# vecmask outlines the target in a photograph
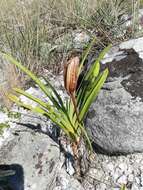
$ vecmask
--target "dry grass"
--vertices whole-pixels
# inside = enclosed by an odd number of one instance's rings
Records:
[[[121,15],[128,12],[133,12],[134,16],[134,21],[133,26],[134,32],[137,28],[137,13],[139,6],[136,7],[137,1],[139,5],[141,0],[131,0],[121,0],[69,0],[22,0],[1,0],[0,3],[0,49],[2,50],[11,52],[11,53],[32,70],[36,72],[43,66],[47,66],[52,62],[57,65],[57,58],[49,62],[49,58],[45,61],[40,53],[41,47],[43,43],[47,43],[49,42],[54,44],[55,41],[58,37],[67,33],[71,30],[79,29],[86,30],[98,31],[103,36],[104,36],[103,40],[112,41],[112,42],[116,41],[118,36],[122,33],[122,27],[120,27],[122,22]],[[55,54],[50,57],[56,56]],[[57,55],[61,58],[62,56]],[[133,34],[135,37],[135,33]]]
[[[72,1],[64,0],[49,0],[48,3],[48,7],[50,8],[51,16],[51,21],[61,25],[61,24],[65,26],[71,26],[69,25],[76,27],[85,27],[88,23],[89,22],[92,15],[96,12],[97,6],[97,0],[70,0]],[[74,25],[76,24],[77,26]]]
[[[1,104],[2,102],[4,106],[5,105],[8,109],[12,104],[12,103],[7,97],[7,93],[11,92],[12,90],[12,88],[19,86],[23,85],[22,84],[20,81],[18,74],[15,68],[16,67],[10,64],[9,63],[5,69],[5,82],[2,84],[0,84],[0,96]]]
[[[0,9],[1,25],[0,33],[1,41],[1,49],[5,51],[9,51],[22,62],[28,66],[31,70],[38,70],[39,64],[39,50],[41,42],[46,41],[47,41],[47,27],[49,26],[45,26],[40,18],[41,14],[40,10],[42,6],[42,4],[33,2],[22,3],[22,1],[16,1],[16,3],[11,5],[10,9],[9,6],[9,2],[5,3],[4,9]],[[8,11],[7,12],[2,10],[6,9]],[[9,0],[4,0],[7,1]]]

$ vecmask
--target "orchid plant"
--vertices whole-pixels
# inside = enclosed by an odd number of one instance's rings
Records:
[[[23,95],[33,101],[37,103],[37,106],[33,107],[30,105],[23,103],[17,95],[12,94],[8,94],[9,98],[18,105],[37,113],[44,115],[63,130],[66,135],[70,138],[72,144],[78,148],[80,144],[82,137],[90,149],[92,151],[92,144],[90,139],[85,129],[84,124],[84,119],[90,107],[90,106],[97,96],[106,79],[108,75],[108,71],[107,67],[104,71],[100,72],[100,62],[108,51],[110,47],[110,45],[105,48],[100,54],[99,56],[91,66],[84,74],[81,81],[77,88],[78,79],[81,73],[84,68],[85,62],[89,53],[95,42],[94,38],[88,46],[82,57],[81,63],[79,57],[74,57],[69,60],[65,65],[64,70],[64,85],[67,92],[70,98],[65,102],[61,97],[58,92],[48,80],[46,80],[47,84],[42,83],[40,79],[32,72],[29,70],[19,62],[17,61],[10,55],[3,53],[3,56],[11,63],[15,65],[22,71],[30,77],[38,86],[48,98],[49,101],[45,102],[38,98],[33,96],[34,95],[29,94],[23,90],[18,88],[14,88],[14,91],[18,94]]]

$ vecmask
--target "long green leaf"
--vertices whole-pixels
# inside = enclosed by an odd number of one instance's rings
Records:
[[[81,102],[80,103],[80,108],[84,105],[87,99],[90,95],[93,90],[100,80],[101,80],[103,73],[100,73],[97,78],[93,81],[91,81],[89,85],[86,87],[85,88],[84,95]]]
[[[53,118],[53,115],[47,112],[41,108],[37,106],[35,107],[33,107],[29,105],[25,104],[20,101],[19,101],[18,97],[11,94],[10,95],[9,93],[8,98],[14,102],[18,105],[27,109],[31,110],[33,112],[47,116],[52,120],[50,121],[52,121],[64,130],[65,134],[66,133],[69,137],[71,133],[72,135],[72,136],[76,138],[76,136],[75,131],[71,128],[73,127],[68,127],[67,123],[63,120],[62,121],[62,117],[60,115],[58,119],[57,115],[56,117],[54,116]]]
[[[34,80],[34,81],[40,88],[49,98],[54,105],[57,109],[61,109],[61,108],[58,102],[52,95],[51,90],[48,89],[40,80],[39,78],[30,71],[20,63],[14,59],[11,55],[3,54],[5,58],[11,62],[11,63],[15,65],[28,75],[28,76]]]
[[[88,55],[96,40],[96,38],[93,38],[93,39],[89,44],[85,52],[84,53],[82,60],[80,64],[79,70],[78,74],[80,74],[84,63]]]
[[[48,110],[49,113],[42,113],[49,116],[50,113],[50,117],[51,117],[53,113],[54,117],[58,117],[57,118],[59,117],[62,122],[63,123],[66,125],[66,129],[68,125],[68,131],[69,129],[70,133],[73,133],[74,129],[75,130],[71,125],[71,124],[64,113],[63,112],[59,110],[57,113],[57,110],[56,112],[53,108],[52,110],[52,106],[48,104],[48,106],[46,103],[35,97],[20,89],[16,88],[13,89],[18,93],[21,94],[37,103],[41,106],[45,108],[46,109],[45,112],[47,112]],[[32,107],[30,107],[29,106],[29,110],[30,108],[33,112]],[[59,111],[60,115],[60,117],[58,113]],[[28,107],[27,108],[28,110]]]
[[[50,98],[51,98],[51,94],[50,92],[46,87],[40,80],[40,79],[29,70],[25,67],[19,62],[17,61],[10,55],[3,53],[3,56],[9,61],[13,64],[15,65],[21,70],[25,73],[32,79],[34,80],[34,81],[46,95]]]
[[[104,58],[105,54],[109,51],[112,45],[110,43],[108,46],[103,49],[105,50],[102,50],[102,51],[99,55],[95,62],[94,63],[90,68],[88,72],[85,77],[86,81],[87,80],[90,78],[98,76],[97,75],[97,71],[100,69],[96,66],[99,66],[100,61]]]
[[[84,117],[88,110],[91,104],[95,98],[98,94],[106,79],[108,75],[108,69],[105,69],[103,73],[101,78],[100,79],[98,83],[93,89],[91,93],[87,99],[85,103],[81,109],[79,116],[80,120],[83,121]]]
[[[70,124],[73,128],[74,129],[75,129],[74,124],[70,118],[67,109],[66,111],[66,107],[64,105],[63,101],[58,93],[48,80],[44,77],[43,76],[44,79],[52,90],[55,96],[54,98],[52,95],[51,99],[54,104],[57,108],[59,110],[60,110],[61,113],[66,116],[65,118]],[[56,97],[58,101],[56,101],[55,97]]]
[[[70,132],[73,132],[75,130],[71,125],[70,121],[68,120],[66,115],[62,112],[62,110],[57,111],[53,109],[52,110],[52,106],[48,104],[48,106],[46,103],[35,97],[34,97],[26,92],[20,89],[16,88],[14,88],[15,91],[20,94],[23,95],[28,98],[39,104],[41,106],[45,108],[46,110],[45,109],[46,113],[48,111],[49,114],[48,115],[50,114],[50,117],[53,113],[54,117],[58,117],[57,118],[59,117],[62,122],[63,123],[67,126],[69,126],[68,128]],[[58,113],[59,111],[60,115]]]
[[[51,112],[52,108],[52,104],[51,106],[50,104],[45,102],[40,99],[35,97],[21,89],[17,88],[13,88],[14,91],[22,95],[23,95],[28,98],[37,103],[41,106],[45,108],[46,109],[50,110]]]
[[[52,90],[55,95],[57,98],[59,102],[59,103],[64,110],[65,108],[63,101],[58,93],[48,80],[44,77],[43,76],[44,79]]]

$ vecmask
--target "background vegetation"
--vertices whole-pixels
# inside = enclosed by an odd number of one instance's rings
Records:
[[[138,10],[142,7],[143,1],[141,0],[71,0],[4,0],[0,0],[0,49],[4,51],[12,53],[13,56],[16,57],[33,71],[36,72],[41,72],[44,67],[49,67],[56,71],[57,68],[62,66],[58,63],[60,63],[63,57],[68,52],[64,48],[64,55],[63,52],[57,53],[54,47],[55,41],[65,35],[71,31],[76,30],[82,30],[90,32],[94,35],[96,34],[101,42],[105,43],[112,42],[112,43],[125,40],[131,37],[135,37],[138,33]],[[129,15],[134,18],[132,20],[132,25],[129,31],[122,35],[124,30],[123,23],[127,21],[122,17],[126,15]]]

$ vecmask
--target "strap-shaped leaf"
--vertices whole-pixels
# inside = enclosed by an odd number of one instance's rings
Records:
[[[89,145],[89,149],[92,153],[93,150],[91,141],[88,135],[86,130],[85,129],[83,122],[82,125],[80,123],[79,126],[80,128],[83,133],[84,136],[87,142],[88,147]]]
[[[59,110],[64,116],[65,114],[65,119],[68,120],[68,121],[73,128],[74,128],[74,123],[72,119],[70,119],[68,112],[68,111],[64,105],[63,101],[58,93],[48,80],[44,77],[45,82],[46,81],[50,88],[53,92],[55,96],[55,97],[53,96],[52,95],[51,99],[53,103],[57,108],[57,110]],[[57,100],[55,99],[56,96]]]
[[[97,38],[93,38],[93,39],[89,44],[83,55],[83,57],[79,67],[79,69],[78,76],[80,74],[84,63],[91,49],[95,43],[96,39]]]
[[[96,85],[93,89],[89,96],[88,97],[85,103],[81,109],[79,116],[80,120],[83,121],[84,117],[93,101],[98,94],[106,79],[108,75],[108,69],[105,69],[103,72],[103,73],[100,79]]]
[[[46,109],[52,111],[52,105],[50,105],[50,104],[45,102],[40,99],[35,97],[21,89],[17,88],[13,88],[14,91],[22,95],[23,95],[31,100],[35,102]]]
[[[39,87],[50,99],[51,96],[51,92],[47,89],[49,88],[45,88],[47,87],[42,83],[38,77],[25,67],[19,62],[14,59],[11,55],[3,53],[3,56],[9,61],[13,64],[17,66],[20,70],[27,74]]]
[[[100,73],[96,79],[93,80],[95,81],[90,81],[90,84],[86,87],[83,98],[81,102],[80,108],[84,105],[87,99],[90,95],[94,88],[98,83],[100,80],[102,76],[102,73]]]
[[[11,62],[11,63],[15,65],[28,75],[30,78],[34,80],[34,81],[40,88],[49,98],[53,104],[57,109],[61,109],[61,107],[57,100],[53,97],[51,92],[51,88],[50,89],[50,90],[41,82],[39,78],[30,71],[19,62],[14,59],[11,55],[3,54],[5,58]],[[50,85],[50,87],[53,87],[51,85]],[[66,113],[64,109],[63,111]],[[52,89],[53,91],[53,88]]]
[[[27,109],[31,110],[33,112],[44,115],[49,117],[52,122],[53,120],[53,123],[57,124],[59,127],[63,129],[65,133],[69,136],[72,135],[72,137],[76,138],[76,136],[75,132],[71,126],[69,126],[69,125],[64,119],[63,121],[61,116],[58,117],[57,115],[55,116],[52,114],[47,112],[40,107],[36,106],[37,107],[33,107],[30,105],[25,104],[20,101],[18,97],[12,94],[9,94],[7,95],[9,99],[16,103],[18,105]]]
[[[58,100],[59,103],[64,110],[65,108],[65,107],[62,99],[58,93],[48,80],[44,77],[43,77],[46,82],[52,90],[55,96]]]
[[[88,72],[85,77],[85,80],[89,80],[87,79],[95,77],[97,76],[99,72],[100,66],[99,64],[102,59],[103,59],[105,55],[110,49],[112,45],[110,43],[108,46],[103,49],[105,50],[102,50],[102,51],[99,55],[95,62],[94,63],[90,68]]]

